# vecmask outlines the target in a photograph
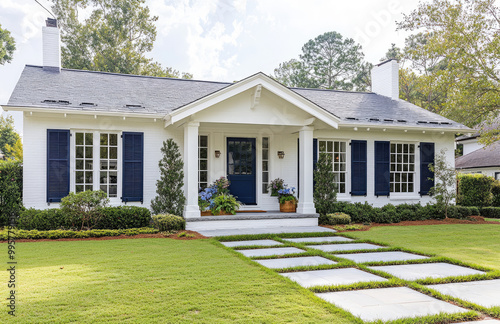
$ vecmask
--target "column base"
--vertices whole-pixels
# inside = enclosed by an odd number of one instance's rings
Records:
[[[185,219],[188,218],[201,217],[201,213],[198,205],[186,205],[184,209],[183,216]]]
[[[314,214],[316,213],[316,209],[314,203],[301,203],[299,202],[297,206],[297,210],[296,211],[297,213],[306,214]]]

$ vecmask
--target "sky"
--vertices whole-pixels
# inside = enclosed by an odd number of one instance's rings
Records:
[[[164,65],[180,71],[192,73],[195,79],[217,81],[236,81],[258,72],[263,72],[270,75],[279,64],[299,56],[302,46],[309,40],[329,31],[335,31],[358,42],[362,47],[367,62],[378,63],[393,43],[401,47],[409,33],[396,30],[396,21],[402,21],[403,13],[407,14],[417,7],[418,0],[353,0],[349,1],[333,0],[145,0],[152,14],[158,16],[157,27],[157,38],[152,52],[147,55]],[[6,104],[25,65],[42,65],[42,54],[41,29],[49,14],[33,0],[0,0],[0,25],[11,32],[17,43],[13,61],[0,67],[0,105]],[[13,112],[16,130],[22,135],[22,113]],[[45,7],[50,8],[50,0],[39,0]]]

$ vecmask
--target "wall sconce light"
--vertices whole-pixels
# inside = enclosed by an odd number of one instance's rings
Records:
[[[285,155],[285,152],[283,151],[278,151],[277,154],[279,158],[279,159],[283,159]]]
[[[221,151],[219,150],[215,150],[215,157],[218,158],[220,157],[221,153]]]

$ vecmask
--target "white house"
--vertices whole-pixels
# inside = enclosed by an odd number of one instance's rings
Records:
[[[480,133],[475,133],[475,134],[459,136],[456,140],[457,144],[463,144],[463,155],[457,158],[456,159],[456,169],[463,173],[479,173],[493,177],[498,180],[500,180],[500,142],[496,142],[491,145],[487,146],[479,142]],[[495,124],[497,128],[499,124]]]
[[[267,191],[267,185],[272,179],[283,178],[287,184],[298,188],[299,201],[296,215],[315,215],[313,196],[313,167],[319,152],[332,154],[339,191],[338,200],[353,202],[367,202],[376,206],[389,204],[429,202],[428,190],[433,186],[427,165],[433,161],[435,152],[446,149],[449,162],[454,163],[454,134],[468,128],[398,98],[398,63],[392,59],[375,66],[372,72],[373,93],[328,90],[288,88],[259,72],[240,81],[231,83],[162,78],[65,69],[60,68],[59,29],[47,26],[43,28],[44,66],[26,66],[4,110],[24,112],[24,203],[26,207],[44,208],[57,206],[60,199],[70,192],[90,189],[107,191],[113,205],[130,204],[148,207],[155,193],[159,171],[160,149],[164,140],[172,138],[180,145],[185,167],[185,194],[187,201],[183,215],[191,220],[200,216],[197,200],[198,190],[222,176],[228,176],[232,183],[230,189],[244,204],[243,210],[278,211],[278,200]]]

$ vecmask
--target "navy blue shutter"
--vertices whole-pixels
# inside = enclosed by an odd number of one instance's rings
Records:
[[[62,198],[69,194],[70,180],[70,130],[47,129],[47,203],[60,202]]]
[[[429,164],[434,163],[434,158],[435,154],[434,147],[434,143],[426,143],[422,142],[420,145],[420,195],[428,195],[430,190],[434,185],[434,179],[433,181],[434,174],[429,169]]]
[[[375,141],[375,196],[388,196],[390,193],[390,142],[386,141]]]
[[[351,195],[356,196],[365,196],[367,193],[367,141],[352,140],[351,143]]]
[[[123,132],[122,136],[123,156],[123,170],[122,193],[122,201],[125,202],[138,201],[143,202],[143,173],[144,137],[142,132]]]

